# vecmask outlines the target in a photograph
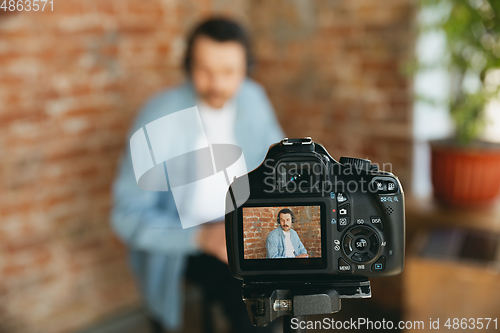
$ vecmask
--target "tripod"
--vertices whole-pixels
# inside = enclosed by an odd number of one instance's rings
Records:
[[[266,326],[280,316],[284,316],[283,327],[283,333],[305,333],[307,329],[298,327],[292,329],[292,321],[295,317],[297,323],[305,320],[305,316],[310,315],[335,313],[340,311],[342,298],[371,298],[371,289],[369,279],[362,279],[360,280],[346,280],[334,282],[289,282],[285,283],[269,282],[252,282],[243,284],[243,299],[246,304],[250,319],[253,325],[258,326]]]

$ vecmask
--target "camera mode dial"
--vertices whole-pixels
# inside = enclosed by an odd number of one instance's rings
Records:
[[[372,170],[378,170],[377,166],[371,164],[371,160],[358,158],[348,157],[341,157],[339,161],[342,165],[343,164],[351,165],[358,169],[363,170],[369,171]]]

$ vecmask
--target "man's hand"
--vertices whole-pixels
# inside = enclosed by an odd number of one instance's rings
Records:
[[[228,264],[228,261],[226,249],[225,230],[224,222],[219,222],[215,223],[204,223],[197,235],[196,239],[199,246],[202,251],[207,254],[215,257],[224,263]]]
[[[308,256],[308,254],[306,253],[298,255],[294,258],[307,258]]]

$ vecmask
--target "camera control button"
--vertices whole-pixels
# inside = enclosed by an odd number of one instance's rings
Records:
[[[343,246],[345,254],[348,255],[352,252],[352,238],[348,235],[347,234],[344,238],[343,242]]]
[[[377,179],[378,180],[374,180],[371,184],[371,190],[376,193],[383,193],[385,192],[387,188],[385,182]]]
[[[343,231],[348,225],[349,227],[350,221],[350,217],[340,217],[338,221],[337,226],[339,232]]]
[[[370,238],[370,246],[369,250],[372,254],[376,255],[378,253],[379,249],[379,244],[376,236],[374,235],[373,234]]]
[[[346,202],[348,199],[348,197],[343,193],[342,192],[338,192],[336,196],[337,198],[337,202],[340,204]]]
[[[357,250],[363,251],[367,249],[369,244],[369,242],[365,239],[361,237],[361,238],[356,239],[355,243],[354,245]]]
[[[352,260],[358,262],[366,262],[371,260],[372,258],[372,256],[368,253],[354,253],[351,257]]]
[[[338,264],[338,269],[339,273],[352,273],[352,269],[351,265],[347,263],[344,259],[340,258],[339,257]]]
[[[397,186],[395,181],[389,180],[387,181],[386,182],[386,191],[389,193],[397,192]]]
[[[380,230],[383,231],[384,228],[383,227],[382,219],[380,217],[374,216],[375,217],[371,217],[371,221],[372,225],[373,225]]]
[[[349,216],[350,214],[350,205],[348,204],[346,205],[344,205],[338,208],[338,212],[339,216]]]
[[[365,234],[366,236],[366,232],[367,233],[365,229],[361,227],[355,227],[350,230],[350,234],[351,233],[355,236],[359,234]]]
[[[385,268],[385,263],[386,261],[384,256],[382,256],[372,265],[371,270],[374,271],[383,271]]]

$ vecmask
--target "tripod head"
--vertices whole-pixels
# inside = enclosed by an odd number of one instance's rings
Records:
[[[371,298],[371,292],[370,281],[366,279],[331,282],[288,282],[290,283],[261,282],[243,283],[243,299],[246,304],[250,319],[253,325],[258,326],[266,326],[280,316],[291,316],[295,317],[309,315],[337,313],[341,308],[341,298]]]

